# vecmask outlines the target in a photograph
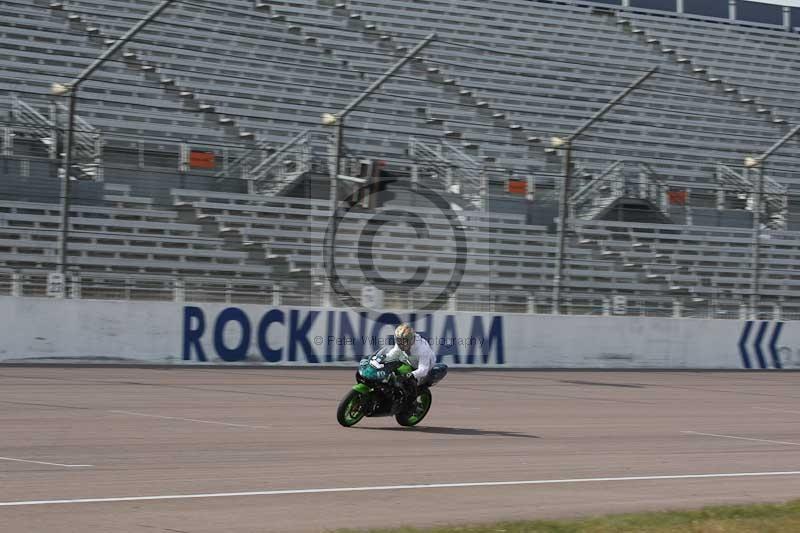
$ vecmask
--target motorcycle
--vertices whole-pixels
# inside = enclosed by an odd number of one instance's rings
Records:
[[[447,364],[435,364],[425,380],[417,385],[417,398],[409,398],[402,381],[414,370],[406,355],[402,353],[399,357],[389,356],[391,347],[386,346],[370,357],[364,358],[360,361],[356,376],[357,383],[341,401],[337,410],[337,420],[343,427],[352,427],[365,417],[394,416],[400,426],[414,426],[423,420],[429,411],[432,403],[431,387],[443,379],[447,373]]]

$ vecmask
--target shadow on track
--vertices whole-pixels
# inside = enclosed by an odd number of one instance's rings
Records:
[[[469,428],[438,427],[432,426],[423,426],[421,427],[359,427],[353,429],[364,430],[391,431],[414,432],[432,434],[454,435],[473,436],[489,436],[512,437],[537,439],[542,437],[518,432],[482,430]]]

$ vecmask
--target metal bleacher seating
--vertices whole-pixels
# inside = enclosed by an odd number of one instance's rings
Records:
[[[657,73],[575,143],[576,203],[579,190],[599,195],[601,180],[618,180],[621,191],[646,178],[658,186],[656,196],[633,195],[664,215],[659,223],[614,219],[609,203],[591,201],[571,223],[565,250],[564,297],[571,312],[607,313],[613,296],[627,298],[628,313],[690,314],[693,305],[712,316],[736,316],[753,286],[753,214],[740,194],[753,180],[740,169],[744,156],[762,153],[799,118],[792,50],[800,38],[792,32],[621,8],[598,10],[592,3],[542,0],[411,0],[227,1],[188,0],[172,6],[81,88],[79,116],[103,137],[103,181],[74,183],[69,262],[83,297],[165,298],[320,304],[326,271],[325,237],[332,221],[327,182],[331,131],[320,124],[321,114],[340,110],[419,41],[434,31],[438,38],[347,118],[345,162],[380,159],[403,180],[411,174],[452,202],[452,211],[414,209],[429,227],[423,238],[400,218],[382,227],[365,251],[360,240],[376,224],[374,211],[353,209],[340,225],[334,261],[341,282],[355,295],[364,283],[363,263],[367,254],[385,277],[401,281],[428,267],[425,283],[413,289],[385,285],[387,305],[406,308],[436,296],[451,308],[516,312],[549,311],[558,247],[553,221],[561,158],[548,139],[567,135],[647,69],[658,65]],[[41,277],[57,267],[60,227],[58,151],[44,145],[44,133],[65,119],[51,114],[50,83],[68,81],[157,3],[150,0],[66,0],[59,2],[1,0],[0,103],[9,112],[0,171],[0,293],[41,294]],[[800,235],[794,232],[797,209],[790,194],[787,223],[765,227],[761,240],[762,304],[800,313]],[[796,188],[797,145],[793,142],[769,159],[770,194]],[[433,152],[472,188],[450,189],[418,158]],[[219,164],[215,169],[186,169],[180,145],[213,152]],[[462,281],[454,294],[442,294],[460,260],[454,225],[467,239]],[[266,171],[256,179],[251,171],[277,159],[297,181],[275,185]],[[526,199],[503,190],[511,175],[534,176],[535,189]],[[310,146],[308,166],[287,164],[289,140]],[[685,204],[665,205],[666,188],[689,191]],[[478,174],[487,173],[488,197],[476,202]],[[18,124],[21,116],[38,124]]]
[[[619,14],[631,21],[633,27],[643,29],[646,36],[659,39],[666,45],[674,47],[679,55],[707,67],[710,74],[742,86],[742,96],[749,96],[775,109],[777,113],[797,123],[800,118],[797,108],[800,95],[796,88],[796,75],[792,72],[791,65],[796,59],[797,35],[789,32],[776,31],[774,26],[744,25],[726,21],[704,19],[689,15],[669,14],[636,10]]]
[[[438,69],[439,81],[451,80],[455,96],[469,96],[471,105],[483,101],[489,122],[496,126],[490,134],[476,133],[469,138],[482,139],[492,155],[504,156],[509,165],[530,165],[531,152],[508,146],[538,141],[570,132],[647,68],[658,65],[660,71],[605,121],[593,127],[583,140],[582,163],[597,173],[619,159],[631,158],[646,163],[676,182],[710,182],[708,167],[718,161],[741,165],[740,153],[759,153],[783,130],[755,106],[730,96],[706,71],[696,72],[675,61],[673,49],[644,42],[605,15],[593,15],[590,7],[561,2],[515,1],[493,2],[491,7],[476,1],[454,3],[446,0],[381,2],[372,0],[355,0],[339,3],[325,2],[330,20],[350,29],[361,28],[365,35],[388,36],[407,46],[434,30],[440,39],[422,53],[430,65]],[[273,11],[309,24],[321,19],[309,17],[310,6],[287,2],[269,2]],[[332,46],[341,46],[345,38],[338,32],[327,36]],[[686,157],[680,162],[673,160],[676,149]],[[539,155],[537,170],[543,170],[543,158]],[[775,159],[777,168],[782,166],[779,154]],[[466,136],[471,125],[464,125]]]
[[[259,144],[279,147],[294,135],[307,128],[318,127],[321,113],[339,109],[369,85],[368,71],[352,68],[345,54],[324,47],[301,27],[289,23],[281,17],[258,16],[251,2],[239,0],[220,6],[199,3],[177,4],[143,32],[130,47],[130,54],[145,68],[150,68],[162,79],[194,91],[200,109],[208,114],[218,114],[218,120],[236,126],[241,134],[254,136]],[[411,90],[407,84],[388,84],[380,96],[366,102],[354,113],[350,121],[360,126],[348,132],[348,146],[359,153],[387,158],[404,156],[408,135],[428,136],[432,128],[416,100],[443,98],[442,93],[418,83]],[[88,0],[62,1],[65,10],[82,17],[109,35],[120,35],[131,23],[131,16],[141,16],[150,7],[142,2],[120,0],[100,3]],[[371,54],[377,56],[376,63],[383,64],[393,61],[393,55],[377,54],[370,44],[366,43],[358,51],[360,57]]]
[[[8,74],[0,82],[0,90],[4,93],[16,93],[45,107],[51,83],[66,83],[103,51],[103,40],[89,37],[67,18],[54,17],[49,10],[28,1],[3,0],[0,4],[0,37],[3,43],[3,50],[0,54],[0,67]],[[144,72],[131,70],[121,59],[109,63],[84,86],[80,114],[98,128],[114,133],[113,140],[132,144],[143,137],[152,140],[185,139],[200,142],[217,142],[225,136],[224,127],[206,124],[201,114],[184,108],[177,94],[171,98],[158,84],[147,79]]]

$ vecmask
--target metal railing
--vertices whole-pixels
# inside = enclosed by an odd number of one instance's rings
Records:
[[[252,149],[246,151],[232,162],[226,165],[225,169],[215,176],[219,179],[228,177],[246,179],[250,193],[274,196],[301,176],[312,169],[313,151],[312,143],[316,141],[320,133],[308,127],[298,134],[281,147],[274,150],[269,142],[264,142]]]
[[[747,197],[747,209],[753,211],[755,204],[755,192],[757,188],[756,182],[747,173],[743,174],[719,162],[716,166],[716,178],[721,187],[718,192],[717,207],[724,208],[726,191],[736,191]],[[766,212],[767,227],[774,229],[784,229],[788,211],[788,192],[787,188],[768,176],[764,176],[764,208]]]
[[[74,152],[77,162],[89,162],[100,166],[102,159],[103,140],[100,131],[80,116],[76,116],[75,119],[76,130],[74,136]],[[61,103],[57,103],[55,107],[56,114],[62,113],[66,115],[68,108]],[[56,126],[59,122],[56,115],[51,119]]]
[[[48,149],[49,158],[54,159],[58,158],[58,150],[59,136],[55,119],[55,105],[51,109],[51,119],[47,118],[34,108],[19,98],[16,94],[11,94],[11,119],[12,125],[10,129],[12,134],[16,132],[32,135],[40,140]],[[11,154],[13,137],[9,137],[4,150]]]
[[[570,199],[570,218],[593,219],[620,198],[636,198],[648,201],[666,214],[668,207],[668,197],[669,185],[657,175],[655,171],[646,164],[617,161],[608,166],[605,170],[573,194]],[[626,174],[626,170],[632,166],[636,168],[636,178],[631,177]]]
[[[411,157],[419,166],[419,171],[428,171],[435,175],[447,191],[459,195],[478,208],[482,207],[486,191],[486,173],[482,163],[473,158],[446,141],[425,142],[413,137],[409,140],[409,153]]]
[[[11,130],[32,135],[37,138],[47,147],[50,159],[55,159],[59,158],[60,131],[58,118],[60,114],[69,112],[64,104],[56,103],[50,106],[49,119],[15,94],[11,94],[11,111],[12,123]],[[100,132],[86,120],[75,116],[74,148],[75,162],[86,176],[102,182],[102,164],[103,138]],[[4,145],[4,151],[10,151],[11,143],[7,141]]]
[[[71,272],[66,287],[69,297],[75,299],[134,301],[169,301],[187,303],[211,303],[300,306],[320,307],[325,305],[323,291],[319,290],[320,283],[310,279],[301,281],[229,279]],[[569,315],[720,319],[747,319],[749,314],[745,299],[721,295],[703,298],[693,296],[645,295],[617,296],[568,292],[564,293],[563,312]],[[442,302],[441,310],[455,312],[522,314],[550,314],[552,303],[550,293],[498,290],[463,289]],[[47,273],[42,271],[0,270],[0,296],[47,297]],[[410,310],[429,303],[435,295],[423,290],[402,292],[387,292],[383,299],[385,309]],[[790,305],[777,302],[760,306],[756,317],[767,320],[800,320],[800,299]],[[333,301],[334,308],[342,305]]]
[[[624,161],[618,161],[613,163],[600,174],[582,187],[570,197],[571,218],[584,218],[591,219],[623,195],[625,190],[624,169]]]
[[[315,133],[308,128],[296,136],[272,155],[263,161],[251,171],[250,176],[253,192],[270,196],[274,196],[296,181],[299,177],[312,170],[312,143]]]

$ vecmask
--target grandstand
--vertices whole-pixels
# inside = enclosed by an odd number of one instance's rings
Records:
[[[800,122],[797,57],[800,8],[746,1],[654,0],[559,1],[547,0],[396,0],[228,1],[176,0],[82,85],[78,98],[68,249],[68,297],[345,305],[327,291],[326,235],[332,220],[330,181],[336,127],[323,125],[321,115],[340,111],[429,34],[436,38],[347,116],[343,137],[340,196],[347,197],[354,182],[371,186],[371,199],[353,203],[339,225],[334,267],[342,284],[354,295],[366,284],[365,259],[382,274],[386,308],[414,309],[430,302],[447,309],[529,313],[551,311],[556,264],[563,259],[561,312],[738,318],[745,315],[784,318],[800,312],[800,171],[800,137],[790,139],[758,168],[745,168],[744,159],[762,154]],[[62,208],[60,194],[67,109],[65,97],[51,94],[52,83],[67,84],[160,2],[153,0],[0,1],[0,107],[4,114],[0,174],[0,294],[44,296],[48,272],[58,270]],[[572,143],[566,248],[559,259],[557,222],[565,152],[550,139],[566,137],[652,66],[658,70]],[[410,213],[391,220],[375,219],[385,208]],[[424,203],[432,194],[444,201],[446,209]],[[455,292],[448,287],[455,275],[461,279]],[[397,284],[420,274],[419,284]],[[427,225],[422,235],[412,217]],[[466,257],[458,246],[462,231]]]

